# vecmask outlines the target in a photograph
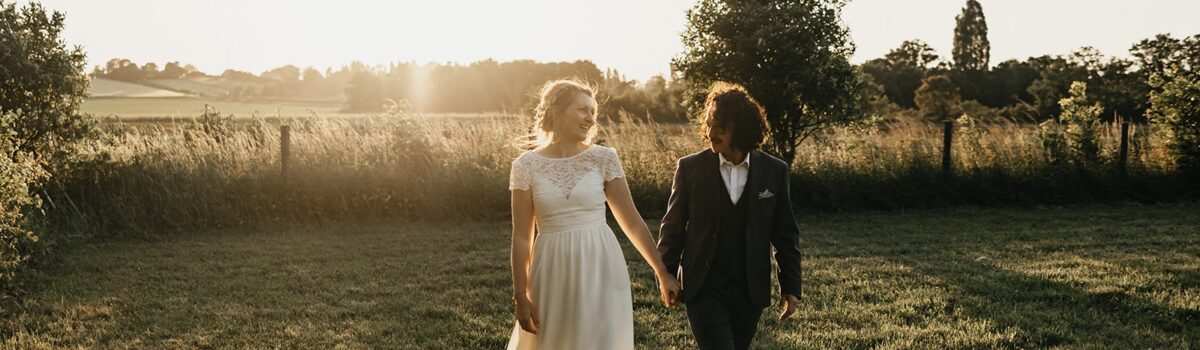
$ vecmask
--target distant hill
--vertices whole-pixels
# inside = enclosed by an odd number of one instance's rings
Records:
[[[233,79],[225,77],[215,76],[204,76],[187,78],[185,80],[196,84],[224,90],[230,93],[249,93],[255,95],[261,95],[266,84],[258,82],[251,82],[238,79]]]
[[[114,98],[118,97],[131,98],[151,98],[194,97],[194,95],[167,90],[144,85],[136,84],[101,78],[94,78],[91,82],[88,91],[91,98]]]
[[[186,79],[153,79],[145,82],[146,85],[178,92],[196,95],[211,98],[223,98],[229,96],[230,90]]]

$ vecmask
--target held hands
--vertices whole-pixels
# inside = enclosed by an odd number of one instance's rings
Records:
[[[678,304],[681,293],[680,283],[678,281],[673,275],[665,273],[656,274],[660,291],[660,295],[666,307],[670,308],[674,307]]]
[[[526,295],[522,295],[514,298],[516,305],[516,316],[521,328],[525,331],[530,333],[537,334],[539,327],[539,322],[537,318],[537,308]]]
[[[787,319],[792,316],[796,309],[798,305],[799,301],[797,297],[793,295],[789,294],[783,294],[780,301],[780,305],[783,309],[783,310],[779,317],[780,321]]]

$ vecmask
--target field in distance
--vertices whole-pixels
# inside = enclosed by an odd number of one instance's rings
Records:
[[[340,104],[320,103],[257,101],[251,102],[225,101],[201,98],[137,98],[120,97],[116,98],[90,98],[83,101],[80,112],[91,114],[99,118],[114,116],[131,119],[148,118],[192,118],[202,114],[206,105],[213,107],[223,115],[233,114],[238,117],[249,117],[256,113],[263,117],[283,116],[288,117],[307,116],[312,114],[325,115],[337,114],[341,108]]]
[[[308,117],[314,114],[323,117],[349,118],[370,116],[378,113],[342,113],[340,104],[312,102],[274,101],[227,101],[199,98],[90,98],[84,100],[81,107],[81,113],[89,113],[98,118],[116,116],[129,121],[148,121],[168,119],[184,119],[200,117],[206,105],[213,107],[223,116],[233,115],[237,118],[249,118],[256,113],[262,118],[286,117]],[[418,113],[423,117],[452,118],[465,118],[469,119],[503,117],[503,113]]]

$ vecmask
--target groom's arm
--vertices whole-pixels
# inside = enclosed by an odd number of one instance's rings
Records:
[[[666,213],[661,221],[657,246],[667,270],[673,274],[677,273],[682,255],[686,242],[686,228],[689,217],[688,208],[688,190],[684,168],[683,160],[679,159],[669,198]]]
[[[776,209],[773,226],[771,242],[775,249],[775,258],[779,267],[778,278],[782,294],[789,294],[798,298],[801,294],[801,282],[802,278],[801,265],[801,254],[799,248],[799,232],[792,209],[790,185],[790,172],[785,164],[781,164],[784,172],[780,193],[781,199],[776,201]]]

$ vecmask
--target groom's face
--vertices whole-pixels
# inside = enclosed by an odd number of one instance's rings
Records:
[[[713,117],[713,109],[709,108],[706,112],[704,121],[707,131],[706,135],[710,144],[711,150],[716,153],[727,154],[731,154],[733,150],[732,143],[734,124],[728,122],[724,125],[719,124]]]

